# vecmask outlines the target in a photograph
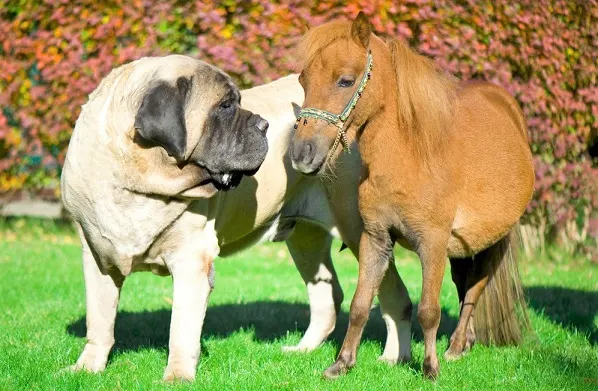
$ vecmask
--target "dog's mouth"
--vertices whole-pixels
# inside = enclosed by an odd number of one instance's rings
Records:
[[[209,172],[209,177],[198,185],[202,186],[210,184],[214,186],[218,191],[228,191],[233,189],[237,187],[241,182],[244,176],[253,176],[257,171],[257,169],[248,171],[232,171],[224,173],[218,173],[212,172],[208,169],[205,169]]]
[[[207,181],[212,184],[220,191],[226,191],[231,190],[237,187],[240,183],[243,177],[243,172],[233,171],[232,172],[222,173],[210,173],[210,177]]]

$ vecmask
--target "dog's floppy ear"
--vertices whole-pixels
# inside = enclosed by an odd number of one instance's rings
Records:
[[[135,118],[134,126],[139,136],[145,140],[158,145],[165,149],[168,154],[173,157],[180,163],[184,158],[186,147],[185,104],[187,94],[191,86],[191,80],[183,77],[178,77],[175,87],[163,81],[152,87],[145,96]]]

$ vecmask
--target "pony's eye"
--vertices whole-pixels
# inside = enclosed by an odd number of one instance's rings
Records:
[[[339,87],[346,88],[353,86],[355,82],[355,79],[351,76],[341,76],[338,81],[337,83]]]

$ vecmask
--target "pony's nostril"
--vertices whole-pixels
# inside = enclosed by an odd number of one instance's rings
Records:
[[[311,156],[312,154],[313,147],[311,143],[307,143],[306,145],[306,149],[305,154],[307,158]]]
[[[294,143],[291,145],[290,152],[291,157],[294,162],[302,164],[309,165],[313,162],[315,155],[315,146],[313,142],[309,141],[305,142]]]
[[[304,163],[309,164],[313,161],[315,153],[315,149],[313,143],[311,142],[306,143],[306,144],[304,148],[303,155],[303,159]]]

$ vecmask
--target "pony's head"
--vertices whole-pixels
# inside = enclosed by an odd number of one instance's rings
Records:
[[[330,23],[311,29],[303,39],[299,48],[299,56],[302,60],[302,69],[299,80],[305,91],[305,100],[296,125],[296,130],[289,151],[294,169],[306,174],[318,174],[327,160],[336,156],[337,151],[348,148],[347,130],[359,127],[370,115],[368,105],[362,103],[362,96],[372,94],[371,88],[367,88],[372,64],[372,59],[369,49],[372,32],[369,22],[363,12],[352,22],[343,21]]]
[[[302,60],[302,70],[299,80],[305,91],[305,100],[296,125],[296,130],[289,150],[294,169],[306,174],[316,174],[321,172],[325,162],[333,164],[341,149],[349,147],[349,142],[357,137],[374,116],[384,111],[387,115],[383,120],[384,126],[375,128],[377,132],[385,132],[384,136],[400,136],[410,154],[431,167],[436,160],[431,157],[440,151],[445,143],[452,115],[454,99],[456,95],[457,80],[446,74],[430,59],[418,54],[400,40],[389,40],[385,42],[373,34],[366,16],[361,11],[353,22],[341,21],[328,23],[309,30],[299,46],[299,56]]]

